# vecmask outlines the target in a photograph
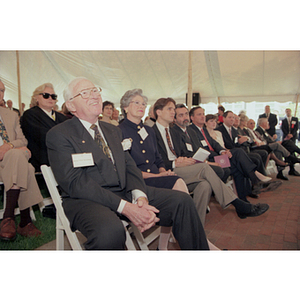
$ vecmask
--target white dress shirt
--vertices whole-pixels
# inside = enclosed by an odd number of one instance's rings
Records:
[[[156,125],[161,135],[165,145],[167,151],[168,159],[173,162],[172,163],[173,170],[175,167],[175,161],[177,158],[171,151],[168,144],[166,136],[165,128],[167,128],[169,133],[171,143],[173,148],[174,148],[172,141],[171,135],[170,134],[169,127],[165,127],[156,121]]]

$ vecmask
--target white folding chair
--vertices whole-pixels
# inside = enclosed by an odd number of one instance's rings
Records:
[[[42,212],[45,207],[49,205],[53,204],[53,202],[51,198],[52,197],[47,197],[42,199],[44,200],[42,201],[38,204],[39,206],[40,211]],[[35,172],[35,174],[36,178],[41,175],[43,176],[42,172]]]
[[[76,233],[72,232],[69,221],[65,215],[62,205],[62,200],[57,188],[57,183],[54,177],[51,167],[42,164],[41,169],[43,175],[50,194],[54,204],[56,208],[56,250],[64,250],[64,232],[65,232],[73,250],[83,250],[78,240]],[[153,240],[159,236],[160,228],[157,229],[152,233],[145,239],[142,234],[137,227],[132,224],[122,220],[126,233],[126,248],[129,250],[136,250],[135,246],[130,235],[130,232],[133,232],[136,238],[138,244],[141,250],[149,250],[148,246]]]
[[[3,182],[0,182],[0,186],[2,186],[3,192],[3,199],[2,197],[3,203],[3,207],[4,208],[0,209],[0,219],[3,219],[3,217],[6,205],[6,194],[4,184]],[[35,215],[31,207],[30,208],[30,215],[32,220],[34,221],[36,220]],[[15,215],[21,214],[20,213],[20,211],[18,207],[15,210]]]

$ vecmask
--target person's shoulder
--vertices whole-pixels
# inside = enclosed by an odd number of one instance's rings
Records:
[[[67,120],[52,127],[48,132],[48,133],[51,132],[59,133],[60,132],[69,132],[73,130],[78,123],[78,122],[80,123],[81,122],[77,119],[76,121],[76,118],[72,118]]]
[[[145,124],[144,125],[144,126],[147,132],[153,134],[155,134],[155,132],[153,128],[151,128],[153,127]]]
[[[102,121],[99,121],[99,123],[102,129],[112,132],[121,132],[121,128],[118,126],[113,125],[113,124]]]
[[[224,131],[225,128],[223,124],[215,128],[215,131],[220,131],[220,132]]]
[[[15,113],[17,112],[15,112],[3,107],[0,107],[0,113],[1,115],[5,115],[9,116],[10,119],[14,118],[18,118],[18,115]]]
[[[42,110],[37,106],[34,106],[24,111],[23,116],[29,116],[33,115],[40,114]]]
[[[55,114],[59,119],[63,120],[67,120],[68,119],[63,113],[56,111],[55,110]]]

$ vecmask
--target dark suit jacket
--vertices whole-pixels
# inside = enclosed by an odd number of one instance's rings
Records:
[[[187,150],[186,146],[182,138],[178,138],[175,136],[179,133],[173,129],[175,128],[170,127],[170,133],[171,139],[173,143],[174,149],[177,156],[178,157],[182,156],[183,157],[190,157],[191,154]],[[156,136],[158,150],[162,157],[167,170],[173,170],[172,163],[168,158],[167,150],[165,146],[164,142],[158,129],[156,124],[154,124],[152,128],[154,129]]]
[[[269,122],[270,128],[266,131],[272,136],[276,133],[276,129],[275,128],[278,122],[277,117],[275,114],[270,113],[268,120]],[[267,117],[265,113],[260,115],[259,114],[259,118],[267,118]]]
[[[291,122],[291,126],[289,126],[287,118],[283,119],[281,127],[281,129],[283,133],[283,140],[288,134],[292,134],[293,136],[293,138],[291,140],[295,142],[297,138],[297,133],[299,126],[298,118],[294,117],[292,117]]]
[[[215,161],[212,159],[214,155],[215,156],[220,155],[220,151],[225,150],[221,145],[210,136],[206,128],[203,128],[205,135],[209,143],[214,150],[215,151],[210,151],[208,146],[203,145],[203,141],[205,141],[205,139],[203,135],[196,125],[195,124],[191,124],[188,128],[189,131],[188,132],[192,131],[197,134],[196,135],[200,146],[206,150],[211,152],[211,154],[208,160]]]
[[[105,206],[116,212],[120,202],[121,198],[131,200],[130,192],[134,189],[138,189],[146,193],[146,187],[141,172],[128,152],[123,150],[121,143],[122,141],[122,132],[118,127],[104,122],[99,123],[112,154],[115,162],[115,167],[100,149],[97,143],[96,143],[77,117],[73,118],[54,127],[47,133],[46,142],[48,149],[48,153],[50,164],[56,179],[62,190],[62,196],[74,199],[83,199],[96,202]],[[92,166],[73,168],[72,155],[76,153],[91,153],[95,164]],[[76,200],[73,204],[76,205]]]
[[[257,131],[261,136],[263,141],[267,142],[267,144],[272,143],[274,143],[275,142],[272,137],[271,137],[269,133],[267,135],[266,133],[260,126],[256,126],[258,127],[254,130]]]
[[[49,165],[47,153],[46,140],[46,134],[51,128],[67,119],[64,115],[55,111],[55,115],[56,117],[55,121],[48,116],[42,109],[36,106],[25,111],[20,120],[22,130],[25,136],[28,141],[28,147],[32,154],[30,161],[35,168],[38,173],[40,170],[40,166],[44,164]]]
[[[216,130],[220,131],[222,134],[224,142],[225,148],[230,149],[232,149],[236,147],[241,147],[241,146],[237,141],[238,137],[238,133],[236,129],[232,127],[231,130],[232,128],[231,134],[232,132],[232,139],[223,124],[222,125],[216,128]]]

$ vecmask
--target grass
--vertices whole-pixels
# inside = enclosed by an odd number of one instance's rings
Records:
[[[4,241],[0,240],[0,250],[32,250],[37,248],[55,239],[56,237],[56,220],[48,218],[43,217],[40,211],[38,206],[34,208],[34,212],[36,217],[36,221],[34,221],[35,226],[42,232],[42,235],[37,237],[24,237],[18,234],[17,235],[15,241]],[[20,216],[18,215],[15,220],[16,220],[16,227],[20,221]]]
[[[0,250],[32,250],[37,248],[55,239],[56,237],[56,220],[48,218],[43,217],[38,205],[35,205],[33,208],[35,215],[36,219],[37,220],[33,222],[38,229],[42,232],[42,235],[38,237],[24,237],[18,234],[17,235],[15,241],[4,241],[0,240]],[[37,180],[39,184],[42,194],[44,198],[48,197],[49,195],[48,191],[43,182],[39,182],[39,180]],[[19,214],[15,219],[17,227],[19,225],[20,219]],[[3,206],[2,197],[2,193],[0,193],[0,210]]]

